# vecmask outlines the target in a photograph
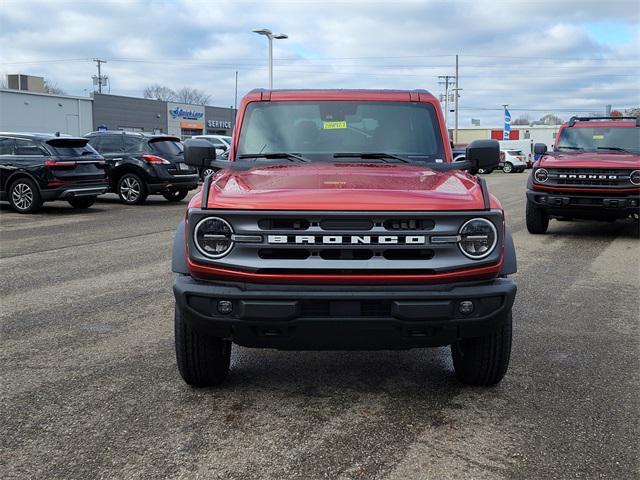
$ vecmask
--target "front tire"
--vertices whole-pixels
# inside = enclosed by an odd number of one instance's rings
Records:
[[[23,214],[29,214],[34,213],[39,210],[43,203],[40,194],[39,189],[35,182],[27,178],[20,178],[13,182],[10,187],[8,193],[8,199],[13,209],[17,212]]]
[[[188,190],[179,190],[168,192],[166,192],[162,194],[164,198],[168,201],[173,202],[178,202],[184,199],[188,194]]]
[[[184,381],[194,387],[208,387],[218,385],[224,381],[228,374],[230,362],[231,341],[219,337],[207,336],[202,335],[191,328],[183,319],[177,305],[175,311],[175,346],[178,369]]]
[[[68,200],[68,202],[73,208],[78,209],[86,209],[91,207],[95,202],[97,198],[96,196],[92,196],[88,197],[84,197],[76,198]]]
[[[513,165],[511,163],[507,162],[506,162],[503,167],[503,172],[507,174],[510,173],[512,173],[513,169]]]
[[[131,173],[126,173],[118,180],[117,187],[117,192],[122,202],[129,205],[138,205],[144,203],[148,195],[146,186],[142,179],[138,175]]]
[[[459,380],[465,384],[477,386],[491,386],[500,382],[506,373],[509,365],[512,341],[512,313],[509,309],[503,324],[494,331],[487,335],[481,337],[461,340],[451,345],[451,352],[456,375]]]
[[[532,234],[543,234],[547,231],[549,223],[549,217],[545,215],[544,211],[533,204],[529,201],[527,201],[526,210],[526,222],[527,230]]]

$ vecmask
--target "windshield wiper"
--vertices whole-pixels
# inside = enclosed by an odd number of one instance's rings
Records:
[[[632,153],[632,152],[626,149],[618,147],[597,147],[598,150],[606,150],[619,151],[627,153]]]
[[[291,161],[309,162],[310,160],[303,157],[299,155],[294,153],[282,152],[274,152],[270,153],[262,153],[246,154],[242,154],[238,155],[238,159],[255,158],[280,159],[287,159]]]
[[[364,152],[360,153],[336,153],[332,156],[335,158],[349,158],[374,159],[379,159],[383,160],[388,159],[393,159],[398,160],[404,163],[412,163],[411,160],[398,155],[380,152]]]
[[[578,150],[582,150],[584,149],[580,147],[570,146],[558,146],[557,148],[558,150],[563,149]]]

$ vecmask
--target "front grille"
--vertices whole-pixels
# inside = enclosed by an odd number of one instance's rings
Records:
[[[503,216],[496,210],[441,212],[418,211],[408,212],[274,211],[222,210],[194,210],[190,211],[189,225],[192,230],[204,216],[221,216],[230,224],[237,239],[228,254],[216,259],[204,258],[193,242],[193,229],[190,233],[190,255],[195,261],[238,270],[269,274],[291,273],[304,274],[366,274],[421,275],[461,269],[495,263],[500,259],[501,247],[496,248],[492,254],[481,260],[472,260],[462,254],[456,240],[460,227],[471,218],[482,217],[491,219],[498,233],[498,244],[502,243]]]
[[[630,176],[631,170],[613,169],[577,168],[559,168],[557,169],[548,169],[549,179],[544,185],[565,186],[585,186],[608,187],[626,187],[628,188],[633,186],[630,181]]]
[[[259,219],[258,224],[259,228],[263,230],[296,230],[296,231],[309,229],[310,225],[309,221],[305,219],[295,218],[270,218],[266,219]]]

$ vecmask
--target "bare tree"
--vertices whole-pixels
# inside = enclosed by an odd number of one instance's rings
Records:
[[[189,87],[184,87],[179,90],[175,92],[175,101],[183,103],[198,105],[205,105],[209,104],[212,96],[198,89]]]
[[[44,87],[45,93],[46,93],[57,95],[66,95],[66,92],[60,87],[55,83],[52,82],[45,79],[44,82]]]
[[[546,125],[559,125],[563,123],[563,120],[559,117],[554,114],[549,113],[545,115],[540,118],[540,122],[542,122]]]
[[[530,116],[527,114],[520,116],[511,122],[512,125],[529,125],[530,123]]]
[[[174,101],[176,98],[176,92],[168,87],[157,84],[153,84],[145,88],[143,92],[143,97],[148,99],[152,99],[166,101]]]
[[[640,117],[640,107],[634,107],[626,109],[625,108],[624,115],[627,116]]]

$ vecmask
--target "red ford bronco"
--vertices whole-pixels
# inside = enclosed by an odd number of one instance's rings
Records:
[[[528,180],[526,222],[529,233],[540,234],[547,232],[550,217],[565,220],[578,219],[606,220],[610,221],[632,217],[637,220],[640,212],[640,126],[640,119],[635,117],[613,118],[609,117],[586,118],[573,116],[558,132],[554,152],[546,153],[546,144],[534,145],[535,153],[544,155],[536,163]]]
[[[175,273],[175,343],[179,370],[186,383],[199,387],[219,384],[228,373],[232,343],[244,346],[293,350],[354,349],[403,349],[450,345],[456,374],[461,381],[476,385],[493,385],[500,381],[508,368],[511,346],[512,324],[511,310],[517,287],[509,275],[516,272],[515,250],[499,201],[488,193],[484,179],[474,176],[480,167],[488,171],[498,166],[499,146],[494,140],[481,140],[468,145],[465,162],[454,162],[439,102],[427,91],[301,90],[274,91],[254,90],[242,100],[228,162],[220,162],[222,170],[206,178],[202,190],[192,199],[174,240],[172,269]],[[215,148],[200,139],[185,140],[185,162],[198,168],[215,164]]]

